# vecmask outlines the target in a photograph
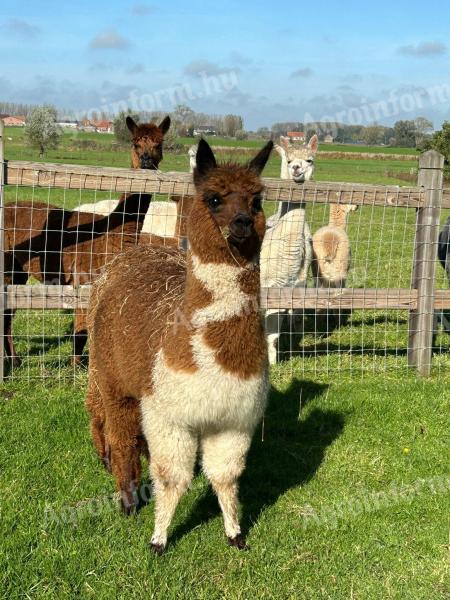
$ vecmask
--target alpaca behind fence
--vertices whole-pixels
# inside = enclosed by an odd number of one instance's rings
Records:
[[[114,259],[103,277],[94,284],[89,312],[90,356],[87,406],[91,414],[92,434],[98,453],[106,465],[110,464],[120,491],[124,510],[128,513],[135,505],[140,473],[141,425],[149,446],[156,502],[152,547],[158,553],[164,550],[167,540],[167,531],[177,504],[192,478],[198,447],[201,451],[204,471],[212,483],[223,512],[226,533],[231,545],[245,547],[237,515],[237,482],[244,466],[253,431],[263,412],[268,388],[266,347],[259,306],[260,277],[258,263],[259,252],[265,228],[265,221],[261,206],[262,185],[259,176],[270,154],[272,143],[268,143],[246,167],[230,164],[218,166],[209,145],[203,139],[199,145],[194,178],[197,192],[188,221],[189,255],[173,249],[141,246]]]
[[[66,210],[47,204],[25,201],[6,206],[4,210],[5,236],[5,283],[10,284],[25,284],[31,275],[41,283],[79,286],[94,280],[114,254],[128,247],[136,245],[145,215],[148,209],[149,197],[142,197],[138,194],[131,194],[121,201],[110,215],[97,217],[93,214]],[[79,363],[87,338],[84,311],[79,309],[75,311],[74,328],[74,362]],[[20,362],[13,343],[12,332],[13,311],[7,310],[5,314],[5,351],[16,367]]]

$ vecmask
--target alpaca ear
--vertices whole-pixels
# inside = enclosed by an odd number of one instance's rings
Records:
[[[170,116],[166,116],[163,120],[158,126],[164,136],[166,134],[170,127],[171,121]]]
[[[217,163],[211,148],[207,142],[203,138],[199,140],[196,156],[196,166],[194,170],[194,184],[199,185],[204,179],[208,174],[209,171],[217,167]]]
[[[286,155],[286,151],[282,146],[275,144],[274,146],[274,150],[282,157],[283,157]]]
[[[130,132],[131,132],[133,136],[138,126],[137,125],[133,119],[132,117],[128,116],[126,118],[126,124]]]
[[[308,143],[308,147],[311,152],[315,155],[318,149],[318,137],[315,133],[310,139]]]
[[[264,168],[269,158],[271,152],[274,146],[273,141],[269,141],[252,160],[248,163],[248,168],[254,171],[259,175],[260,175]]]

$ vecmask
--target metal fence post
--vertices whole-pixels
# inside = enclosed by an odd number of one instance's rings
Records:
[[[4,284],[4,209],[3,211],[4,203],[5,165],[4,158],[4,124],[2,119],[0,119],[0,381],[3,381],[4,377],[4,346],[5,348],[4,337],[5,333],[4,328],[4,318],[6,306],[5,297],[6,296]]]
[[[434,323],[434,304],[437,249],[443,188],[443,173],[444,157],[433,149],[420,155],[419,166],[418,185],[425,189],[425,197],[423,206],[417,210],[416,229],[413,265],[412,288],[417,290],[417,309],[410,312],[409,325],[408,364],[417,368],[418,373],[422,376],[427,376],[431,373],[432,346]]]

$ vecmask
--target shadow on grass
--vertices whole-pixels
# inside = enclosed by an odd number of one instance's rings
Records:
[[[294,380],[287,391],[282,393],[272,388],[269,403],[265,418],[265,442],[261,441],[260,430],[257,431],[248,457],[246,469],[240,483],[240,496],[243,507],[242,524],[243,532],[247,533],[265,509],[276,503],[279,497],[292,488],[304,484],[313,477],[323,460],[326,450],[341,433],[344,426],[344,414],[339,412],[319,409],[312,410],[305,419],[299,418],[300,393],[303,406],[324,392],[328,385]],[[210,487],[208,489],[192,511],[188,519],[176,527],[170,538],[173,544],[194,528],[219,515],[220,511],[217,500]]]

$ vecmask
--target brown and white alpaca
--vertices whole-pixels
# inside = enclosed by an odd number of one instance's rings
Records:
[[[31,275],[42,283],[71,285],[76,286],[89,283],[95,279],[115,253],[136,245],[145,215],[148,209],[149,198],[133,194],[120,201],[114,211],[106,216],[98,216],[88,213],[66,210],[48,204],[22,201],[4,207],[5,239],[5,283],[10,284],[25,284]],[[79,363],[87,338],[85,319],[85,311],[78,309],[75,311],[74,328],[74,364]],[[8,310],[5,314],[5,351],[15,365],[19,364],[12,338],[12,320],[14,311]]]
[[[312,238],[313,250],[313,258],[312,269],[316,281],[316,285],[320,287],[329,287],[336,288],[345,287],[347,277],[350,266],[351,253],[349,236],[346,231],[347,221],[347,217],[350,212],[357,210],[357,205],[345,204],[330,204],[330,213],[328,225],[322,227],[316,231]]]
[[[200,140],[194,177],[196,194],[188,221],[189,252],[152,246],[142,246],[117,256],[93,287],[89,312],[90,351],[89,382],[86,403],[91,415],[91,428],[97,451],[106,465],[110,464],[122,497],[122,506],[126,513],[133,509],[140,476],[139,454],[142,449],[142,432],[148,442],[156,505],[152,549],[159,554],[166,548],[168,529],[178,502],[192,480],[197,452],[201,454],[203,468],[217,495],[223,514],[226,534],[231,545],[245,547],[238,520],[238,480],[243,470],[254,430],[264,411],[268,389],[267,353],[259,304],[260,289],[259,254],[265,230],[265,220],[261,205],[262,184],[259,176],[273,148],[271,141],[245,166],[234,164],[218,165],[207,141]]]

